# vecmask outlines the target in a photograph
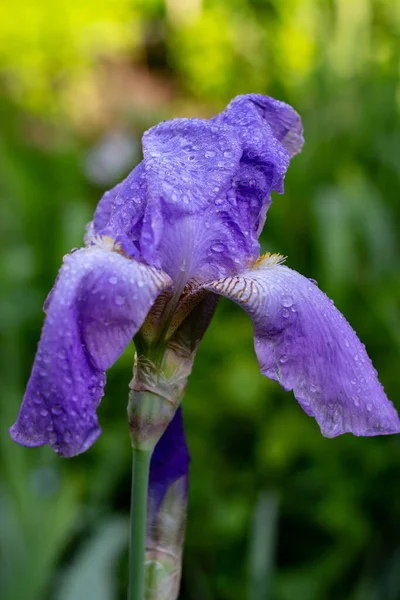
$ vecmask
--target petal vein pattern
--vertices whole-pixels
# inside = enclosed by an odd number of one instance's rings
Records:
[[[326,295],[310,280],[285,266],[265,260],[235,277],[229,277],[206,284],[205,288],[230,298],[246,310],[252,319],[254,327],[255,348],[262,374],[280,383],[287,391],[291,390],[307,414],[315,417],[325,437],[333,437],[349,432],[359,436],[400,433],[400,421],[396,411],[386,395],[363,345],[352,328]]]
[[[114,363],[140,327],[159,293],[171,284],[170,278],[164,273],[118,254],[92,245],[68,255],[46,304],[47,315],[33,368],[17,421],[10,431],[12,438],[20,444],[33,447],[47,443],[62,456],[73,456],[84,451],[94,443],[101,431],[97,420],[96,409],[104,393],[105,377],[104,371]]]

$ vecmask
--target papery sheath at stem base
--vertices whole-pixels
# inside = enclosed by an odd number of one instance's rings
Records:
[[[140,392],[132,389],[129,394],[128,411],[128,416],[129,430],[133,449],[148,451],[152,451],[173,418],[177,407],[169,400],[148,391]]]

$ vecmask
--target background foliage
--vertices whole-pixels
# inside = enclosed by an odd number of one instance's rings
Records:
[[[343,311],[366,344],[388,394],[400,409],[399,386],[400,330],[399,300],[400,162],[400,5],[398,0],[106,0],[39,0],[0,4],[0,155],[1,199],[0,316],[1,354],[0,575],[6,600],[113,600],[125,597],[130,457],[125,411],[134,348],[129,348],[109,374],[107,392],[99,412],[104,434],[90,451],[72,460],[61,460],[46,448],[28,450],[12,444],[6,430],[14,420],[28,378],[42,322],[41,307],[65,253],[82,243],[83,230],[102,192],[124,176],[140,158],[140,136],[145,128],[169,116],[210,115],[223,108],[233,95],[257,90],[290,102],[304,118],[306,147],[289,169],[284,197],[275,196],[262,239],[263,248],[288,255],[288,265],[315,279]],[[292,396],[261,376],[253,353],[251,323],[236,306],[223,301],[199,351],[185,401],[185,419],[192,458],[189,514],[181,600],[343,600],[398,600],[400,596],[400,445],[397,437],[360,439],[347,435],[333,441],[322,438],[315,422],[303,413]]]

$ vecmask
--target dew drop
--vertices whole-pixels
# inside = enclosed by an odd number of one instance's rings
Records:
[[[216,154],[216,152],[214,151],[207,151],[204,156],[206,157],[204,158],[211,158],[215,156]]]
[[[290,296],[283,296],[282,299],[282,306],[288,308],[292,306],[294,302],[292,297]]]
[[[215,200],[215,205],[219,205],[223,204],[223,200],[224,201],[222,197],[217,197]]]
[[[348,348],[350,345],[348,341],[349,340],[345,340],[345,346]]]
[[[214,252],[220,253],[224,251],[225,249],[225,248],[224,244],[220,243],[215,243],[211,246],[211,250]]]
[[[109,283],[113,285],[117,284],[118,280],[117,277],[113,276],[112,275],[109,279]]]
[[[125,303],[125,298],[122,296],[117,295],[115,298],[115,304],[119,306],[123,306]]]
[[[44,417],[48,416],[49,413],[47,409],[43,409],[41,410],[40,411],[40,415]]]
[[[62,408],[59,406],[54,406],[51,410],[52,414],[53,414],[57,416],[61,415],[63,412]]]
[[[289,312],[285,307],[282,312],[282,316],[285,318],[288,318],[290,313]]]
[[[351,382],[352,385],[356,385],[356,380],[352,379]]]
[[[373,408],[371,403],[368,403],[366,407],[367,411],[370,412],[372,411],[372,407]]]
[[[288,359],[287,355],[282,355],[279,360],[280,363],[282,364],[286,363]]]

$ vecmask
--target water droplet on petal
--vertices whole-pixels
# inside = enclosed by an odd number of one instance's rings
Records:
[[[318,387],[317,385],[312,383],[310,386],[310,392],[313,393],[317,392],[318,391]]]
[[[215,156],[216,154],[216,152],[214,151],[207,151],[204,156],[206,157],[204,158],[211,158]]]
[[[43,408],[43,409],[40,410],[40,415],[44,417],[45,417],[49,414],[48,410]]]
[[[368,403],[366,407],[367,411],[370,412],[371,412],[373,407],[371,403]]]
[[[282,364],[286,363],[288,359],[287,355],[282,355],[279,360],[280,363]]]
[[[119,306],[123,306],[125,303],[125,298],[122,296],[117,295],[115,298],[115,304]]]
[[[113,276],[112,275],[109,279],[109,283],[113,285],[117,284],[118,280],[117,277]]]
[[[351,382],[352,385],[356,385],[356,380],[352,379]]]
[[[211,247],[211,251],[219,253],[224,252],[225,248],[224,244],[220,243],[214,243]]]
[[[290,313],[289,312],[285,307],[282,312],[282,316],[285,318],[288,318]]]
[[[290,296],[283,296],[282,300],[282,304],[283,306],[288,308],[292,306],[294,302],[293,298]]]

